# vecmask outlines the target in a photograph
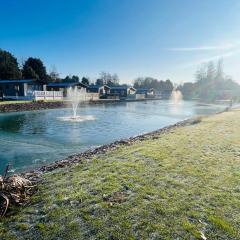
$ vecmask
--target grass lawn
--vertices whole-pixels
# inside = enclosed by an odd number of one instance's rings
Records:
[[[30,100],[14,100],[12,101],[0,101],[0,105],[3,104],[1,105],[10,104],[15,104],[28,103],[32,103],[32,101]],[[64,100],[44,100],[44,102],[61,102]]]
[[[32,203],[28,206],[23,208],[15,215],[0,221],[0,239],[126,239],[206,239],[240,239],[240,110],[234,110],[203,119],[200,123],[176,129],[161,135],[155,139],[137,143],[129,146],[123,146],[118,149],[96,157],[92,160],[72,167],[58,170],[44,175],[44,182],[39,188],[39,192],[32,197]]]
[[[9,104],[14,104],[25,103],[32,102],[30,101],[29,101],[25,100],[27,101],[23,100],[14,100],[12,101],[0,101],[0,105],[4,104],[2,105]]]

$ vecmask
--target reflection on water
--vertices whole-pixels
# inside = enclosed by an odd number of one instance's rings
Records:
[[[184,102],[181,101],[179,102],[173,103],[172,101],[170,104],[171,106],[169,110],[172,115],[180,115],[183,110],[182,108],[185,106],[181,104]]]
[[[84,116],[94,116],[95,120],[78,122],[64,121],[59,121],[59,119],[71,115],[71,109],[59,109],[29,112],[0,114],[0,174],[6,164],[10,162],[17,171],[42,165],[54,160],[61,159],[71,154],[80,152],[92,147],[94,147],[111,142],[118,139],[125,138],[158,129],[181,120],[197,115],[210,114],[221,110],[224,107],[198,105],[192,102],[183,102],[180,104],[173,104],[168,101],[150,101],[146,102],[126,102],[115,104],[103,104],[94,106],[92,105],[81,106],[79,110],[79,115]]]

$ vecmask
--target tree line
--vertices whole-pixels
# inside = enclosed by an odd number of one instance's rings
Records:
[[[223,61],[219,60],[216,64],[212,60],[206,64],[204,64],[196,71],[195,76],[195,82],[187,82],[177,87],[182,92],[184,99],[198,99],[202,101],[206,101],[211,102],[218,100],[231,99],[238,99],[240,95],[240,85],[232,80],[232,78],[224,73],[223,66]]]
[[[36,58],[30,57],[24,61],[21,67],[20,67],[16,57],[11,53],[7,51],[0,49],[0,80],[30,79],[34,79],[45,83],[50,82],[81,82],[86,85],[94,84],[98,85],[119,86],[120,82],[118,75],[115,73],[112,74],[107,72],[102,71],[97,79],[93,82],[87,77],[82,77],[81,79],[76,75],[68,75],[61,79],[54,65],[48,74],[45,66],[43,62],[40,58]],[[173,89],[173,85],[170,80],[162,81],[149,77],[144,78],[137,78],[134,82],[134,87],[139,88],[154,88],[158,90],[167,90],[171,91]]]
[[[134,88],[153,88],[159,92],[162,93],[172,92],[173,88],[174,90],[174,86],[173,84],[169,79],[165,81],[164,80],[160,80],[150,77],[140,77],[136,79],[135,79],[133,84]]]
[[[11,53],[7,51],[0,49],[0,81],[3,80],[29,79],[32,79],[46,83],[49,82],[81,82],[86,85],[90,85],[90,79],[86,77],[82,77],[81,81],[77,75],[68,75],[64,78],[60,78],[60,77],[55,67],[53,67],[48,74],[45,66],[43,62],[40,58],[36,58],[30,57],[22,63],[22,67],[20,67],[16,57]],[[105,72],[100,72],[99,77],[94,83],[100,85],[109,84],[107,85],[114,86],[119,85],[119,78],[117,74],[112,74]]]
[[[80,78],[76,75],[68,75],[64,78],[60,78],[54,66],[48,73],[42,59],[30,57],[24,61],[20,68],[16,57],[14,55],[7,51],[0,49],[0,80],[29,79],[34,79],[45,83],[50,82],[81,82],[86,85],[95,84],[100,85],[119,86],[119,78],[117,74],[113,74],[106,72],[101,72],[95,82],[91,82],[89,78],[85,77]],[[176,88],[182,92],[184,99],[198,99],[204,101],[214,101],[218,99],[237,99],[240,95],[240,85],[232,80],[229,76],[224,73],[223,66],[223,61],[219,60],[217,63],[211,62],[203,65],[196,71],[195,78],[195,82],[186,82]],[[135,79],[133,84],[134,88],[153,88],[161,94],[169,94],[174,89],[174,85],[169,79],[165,81],[156,79],[151,77],[140,77]]]

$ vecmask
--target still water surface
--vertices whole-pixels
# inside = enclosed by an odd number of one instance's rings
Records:
[[[83,151],[87,149],[112,142],[115,140],[132,136],[155,130],[193,116],[205,114],[211,114],[222,110],[224,106],[206,106],[191,102],[182,102],[181,104],[175,105],[168,101],[150,101],[146,102],[127,102],[115,104],[87,105],[81,106],[78,112],[81,115],[94,115],[95,121],[74,122],[62,121],[60,119],[71,114],[71,109],[60,109],[26,112],[0,114],[0,175],[7,163],[11,164],[14,171],[20,171],[37,167],[56,160],[62,159],[69,155]]]

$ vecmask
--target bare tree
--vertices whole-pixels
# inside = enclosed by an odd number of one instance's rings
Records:
[[[220,81],[224,79],[223,65],[223,61],[224,60],[220,59],[217,64],[216,75],[216,81]]]
[[[117,74],[115,74],[117,73],[113,74],[106,72],[103,71],[99,74],[100,76],[99,80],[100,79],[101,79],[103,83],[103,84],[114,85],[118,85],[119,83],[119,78]]]
[[[207,66],[207,77],[208,81],[210,81],[214,79],[215,77],[216,71],[214,63],[211,61],[210,61]]]
[[[195,76],[196,80],[196,82],[204,82],[202,81],[206,80],[207,76],[206,71],[206,66],[201,66],[196,72]]]
[[[50,79],[54,82],[56,82],[59,78],[59,72],[58,74],[57,69],[55,65],[52,65],[49,72]]]
[[[119,85],[119,78],[117,74],[115,72],[112,76],[112,81],[114,85]]]

